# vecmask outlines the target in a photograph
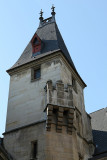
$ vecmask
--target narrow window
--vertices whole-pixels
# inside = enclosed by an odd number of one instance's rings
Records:
[[[33,154],[33,158],[37,158],[37,142],[34,143]]]
[[[33,142],[32,143],[32,158],[31,159],[33,160],[37,160],[37,154],[38,150],[37,152],[38,146],[37,141]]]
[[[76,79],[72,78],[72,86],[75,86],[75,80]]]
[[[77,93],[77,90],[76,81],[72,76],[72,86],[76,93]]]
[[[34,71],[34,79],[40,79],[41,75],[40,68],[35,70]]]
[[[76,120],[77,128],[77,132],[80,133],[80,123],[79,116],[80,115],[76,114]]]
[[[57,118],[58,110],[57,109],[53,109],[53,114],[52,121],[55,125],[57,122]]]
[[[63,113],[63,124],[66,125],[68,124],[68,111],[66,109]]]

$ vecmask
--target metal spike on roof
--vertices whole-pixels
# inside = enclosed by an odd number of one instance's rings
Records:
[[[40,14],[40,17],[43,17],[43,13],[42,8],[39,14]]]
[[[52,8],[52,12],[55,12],[54,9],[55,11],[55,8],[53,4],[51,10]]]

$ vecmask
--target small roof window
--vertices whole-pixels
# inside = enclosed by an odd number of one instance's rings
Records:
[[[41,40],[37,34],[35,34],[32,39],[31,41],[32,47],[32,57],[39,55],[41,52]]]

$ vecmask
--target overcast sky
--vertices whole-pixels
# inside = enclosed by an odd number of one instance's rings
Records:
[[[6,72],[17,60],[25,48],[28,43],[31,39],[39,24],[39,13],[42,7],[44,13],[44,18],[47,18],[51,16],[51,7],[53,3],[56,8],[56,21],[63,38],[71,56],[74,63],[80,75],[87,85],[87,86],[84,90],[84,95],[86,111],[89,113],[98,110],[107,106],[107,0],[40,0],[0,0],[0,62],[0,86],[1,90],[0,97],[0,137],[5,130],[5,125],[7,106],[8,101],[9,85],[9,76]]]

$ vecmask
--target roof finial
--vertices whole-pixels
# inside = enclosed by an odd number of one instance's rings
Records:
[[[51,14],[54,15],[55,15],[55,8],[53,4],[51,10],[52,8],[52,10]]]
[[[51,10],[52,8],[52,12],[54,12],[55,7],[54,6],[53,4]]]
[[[40,18],[40,22],[39,27],[43,26],[42,25],[43,19],[43,13],[42,8],[39,14],[40,14],[39,20]]]
[[[38,19],[43,20],[43,13],[42,8],[40,12],[39,15],[40,13],[40,18]]]
[[[53,4],[51,9],[52,9],[51,15],[52,13],[52,21],[55,22],[55,16],[56,12],[55,14],[55,8]]]

